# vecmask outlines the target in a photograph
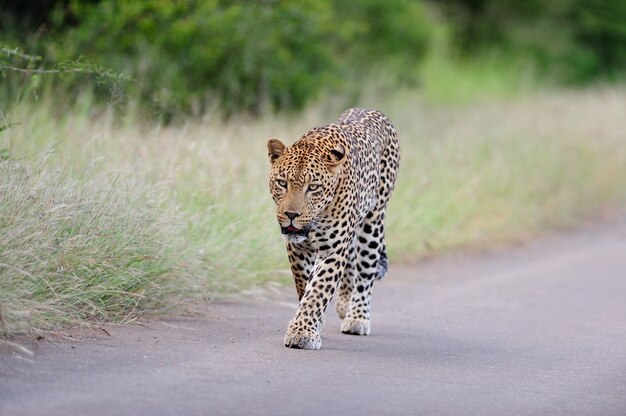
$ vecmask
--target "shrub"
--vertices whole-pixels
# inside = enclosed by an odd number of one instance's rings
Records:
[[[626,64],[626,3],[622,0],[551,0],[547,1],[485,0],[441,0],[454,29],[457,48],[467,55],[474,55],[486,49],[495,49],[509,56],[522,56],[533,61],[539,73],[556,81],[571,84],[587,83],[599,79],[624,77]]]
[[[45,38],[27,42],[25,50],[45,56],[55,62],[74,60],[81,55],[87,61],[130,76],[137,81],[127,86],[129,94],[167,120],[178,114],[201,114],[218,106],[226,116],[238,112],[261,113],[266,108],[274,110],[299,110],[326,88],[345,90],[351,80],[380,65],[400,76],[412,72],[428,44],[428,21],[421,3],[408,0],[393,0],[383,3],[371,0],[359,2],[320,0],[219,1],[138,0],[130,2],[122,0],[101,0],[94,2],[71,1],[64,15],[57,8],[47,25],[53,27]],[[109,98],[109,88],[96,86],[97,95]],[[75,91],[85,88],[84,83],[74,81],[69,88]]]

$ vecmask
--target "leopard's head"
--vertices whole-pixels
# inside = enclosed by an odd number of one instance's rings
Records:
[[[317,226],[317,220],[328,207],[334,199],[339,178],[342,172],[342,166],[346,160],[346,149],[345,142],[331,137],[312,137],[308,135],[290,147],[285,146],[279,139],[274,138],[269,140],[267,144],[271,169],[269,181],[269,189],[277,208],[277,218],[284,238],[290,242],[299,243],[307,239],[309,232]]]

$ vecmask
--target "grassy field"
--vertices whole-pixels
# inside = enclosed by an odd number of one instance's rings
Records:
[[[0,309],[5,334],[36,332],[64,325],[103,320],[126,322],[144,312],[162,308],[190,297],[202,298],[271,281],[289,282],[288,267],[267,187],[268,165],[265,144],[272,135],[291,143],[312,126],[332,122],[341,110],[334,105],[312,107],[298,117],[268,116],[261,119],[231,119],[228,123],[209,117],[180,126],[162,127],[115,115],[91,105],[87,96],[73,106],[76,110],[59,113],[51,96],[42,98],[37,104],[16,104],[7,115],[19,125],[0,133],[1,162],[0,167]],[[492,247],[530,237],[553,227],[569,227],[608,208],[623,206],[626,200],[626,137],[621,127],[626,109],[626,89],[609,88],[575,92],[540,92],[508,98],[503,97],[472,105],[461,102],[452,107],[427,104],[412,90],[386,98],[364,96],[362,105],[380,109],[394,121],[401,137],[402,157],[399,181],[388,212],[387,237],[392,262],[413,261],[425,255],[460,247]]]

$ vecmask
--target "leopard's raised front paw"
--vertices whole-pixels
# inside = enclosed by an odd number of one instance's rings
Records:
[[[292,329],[291,326],[287,331],[284,341],[284,346],[292,348],[310,350],[315,350],[320,349],[322,343],[321,338],[318,332],[303,330]]]
[[[365,319],[345,318],[342,323],[341,330],[342,333],[356,335],[370,335],[370,323],[369,319]]]

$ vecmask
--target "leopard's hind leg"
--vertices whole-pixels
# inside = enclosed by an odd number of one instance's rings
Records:
[[[355,250],[355,256],[356,272],[353,277],[352,291],[350,295],[350,302],[348,312],[342,323],[341,331],[348,334],[361,335],[369,335],[371,328],[370,320],[372,289],[375,278],[380,278],[379,263],[383,252],[380,247],[384,245],[384,209],[368,213],[362,224],[357,230]]]

